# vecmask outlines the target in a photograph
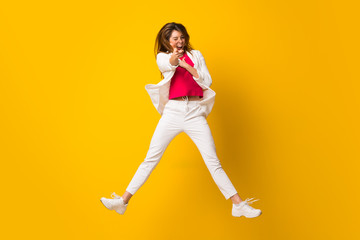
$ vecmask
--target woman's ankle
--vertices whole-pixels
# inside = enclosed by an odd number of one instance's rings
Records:
[[[126,191],[123,195],[122,198],[125,204],[127,204],[130,200],[132,196],[132,194]]]
[[[238,194],[237,193],[231,197],[231,199],[234,204],[238,204],[242,202],[242,200]]]

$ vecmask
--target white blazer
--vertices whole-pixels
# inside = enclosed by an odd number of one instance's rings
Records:
[[[152,102],[157,111],[162,115],[165,106],[169,100],[169,91],[171,79],[174,74],[177,67],[170,64],[169,59],[173,53],[171,52],[165,53],[161,52],[157,54],[156,61],[158,66],[164,77],[161,81],[156,84],[148,84],[144,86],[146,90],[150,96]],[[192,56],[187,50],[187,54],[194,64],[194,68],[198,71],[199,78],[192,77],[203,90],[203,99],[202,97],[199,104],[205,112],[207,118],[211,111],[213,107],[215,100],[216,92],[209,87],[212,85],[212,79],[206,65],[204,58],[199,50],[191,50]]]

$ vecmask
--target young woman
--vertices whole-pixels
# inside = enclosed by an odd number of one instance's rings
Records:
[[[187,32],[186,28],[181,24],[172,22],[164,25],[159,32],[156,39],[155,48],[156,61],[163,78],[158,84],[147,84],[145,87],[150,97],[153,104],[161,116],[150,143],[150,146],[145,159],[140,165],[123,195],[119,196],[114,192],[111,199],[102,197],[101,201],[109,210],[114,210],[120,214],[124,214],[130,199],[146,181],[162,157],[164,152],[169,144],[179,133],[184,132],[193,140],[199,150],[206,165],[213,179],[226,200],[230,198],[233,202],[232,211],[232,216],[237,217],[244,216],[250,218],[259,216],[262,210],[252,208],[249,204],[257,200],[247,199],[243,202],[221,165],[220,161],[217,156],[214,142],[211,131],[206,119],[213,107],[215,98],[215,93],[210,87],[212,83],[212,79],[206,65],[204,57],[199,50],[194,50],[189,42],[190,37]]]

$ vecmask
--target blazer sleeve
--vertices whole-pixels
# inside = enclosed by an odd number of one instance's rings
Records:
[[[196,51],[198,51],[199,61],[200,61],[197,68],[196,67],[199,77],[197,78],[196,79],[193,75],[193,79],[198,82],[202,83],[208,86],[209,88],[212,84],[212,79],[207,67],[206,64],[205,60],[203,56],[199,50]]]
[[[170,63],[170,61],[169,61],[172,54],[168,54],[161,52],[157,54],[157,56],[156,60],[159,70],[163,73],[169,71],[175,71],[176,69],[179,65],[177,65],[175,66]]]

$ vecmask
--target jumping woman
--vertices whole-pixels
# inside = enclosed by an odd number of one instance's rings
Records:
[[[156,61],[163,78],[158,84],[147,84],[145,88],[149,95],[154,106],[161,116],[151,140],[149,149],[144,160],[140,165],[122,196],[112,193],[110,198],[101,197],[101,201],[105,207],[120,214],[124,214],[130,199],[139,189],[143,185],[159,162],[170,142],[181,132],[185,132],[192,140],[198,148],[213,179],[226,200],[232,199],[232,216],[237,217],[244,216],[248,218],[258,217],[262,213],[260,209],[255,209],[248,204],[258,200],[247,199],[242,200],[222,167],[217,155],[212,134],[206,119],[212,109],[215,99],[215,92],[211,89],[212,79],[206,65],[204,57],[200,51],[193,49],[189,41],[190,37],[186,29],[182,24],[172,22],[164,25],[157,35],[155,46]]]

